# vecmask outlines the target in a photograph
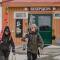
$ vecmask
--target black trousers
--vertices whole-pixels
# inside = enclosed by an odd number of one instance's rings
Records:
[[[27,60],[36,60],[37,58],[37,54],[33,53],[27,52]]]
[[[5,51],[0,49],[0,60],[8,60],[8,59],[10,52],[9,51]]]
[[[0,60],[5,60],[3,53],[0,48]]]
[[[3,52],[5,60],[8,60],[10,52],[4,51]]]

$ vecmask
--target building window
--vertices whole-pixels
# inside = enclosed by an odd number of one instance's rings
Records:
[[[60,19],[60,13],[54,13],[53,16],[55,19]]]
[[[14,18],[17,19],[28,19],[28,12],[14,12]]]
[[[49,31],[51,27],[50,18],[52,17],[48,16],[38,16],[38,20],[39,30],[42,31]]]
[[[16,37],[22,37],[22,19],[16,19]]]
[[[16,34],[15,32],[16,36],[17,38],[18,36],[18,38],[23,36],[23,19],[28,19],[28,12],[16,11],[14,13],[14,18],[16,21]]]

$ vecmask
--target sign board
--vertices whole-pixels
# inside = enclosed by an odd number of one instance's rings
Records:
[[[2,7],[0,7],[0,33],[2,30]]]
[[[14,19],[28,19],[28,12],[14,12]]]
[[[30,11],[52,11],[52,7],[32,7],[31,6]]]

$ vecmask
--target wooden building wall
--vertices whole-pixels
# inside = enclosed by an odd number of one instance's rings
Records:
[[[22,2],[20,6],[20,3],[19,4],[16,4],[16,7],[15,7],[15,4],[13,5],[13,3],[12,4],[9,4],[9,8],[8,9],[6,8],[7,7],[7,3],[4,3],[2,4],[3,5],[3,21],[2,22],[3,23],[3,30],[5,26],[8,25],[10,27],[10,30],[11,30],[11,34],[16,45],[19,45],[22,44],[21,38],[17,38],[15,37],[15,20],[14,20],[14,11],[25,11],[24,8],[21,7],[19,7],[22,6]],[[59,26],[60,26],[60,19],[54,19],[54,17],[53,17],[53,20],[52,19],[53,23],[52,23],[53,25],[52,25],[52,29],[54,29],[54,33],[56,37],[56,40],[59,38],[60,38],[60,27]],[[54,14],[55,11],[50,11],[48,12],[46,11],[46,12],[43,11],[43,12],[34,11],[33,13],[31,10],[30,13],[32,13],[32,14]],[[23,20],[23,27],[24,28],[23,31],[26,31],[27,28],[26,26],[28,26],[28,24],[26,20]],[[25,3],[25,5],[23,4],[23,7],[26,7],[28,5],[28,8],[29,6],[42,6],[42,4],[41,5],[36,3],[36,4],[32,4],[31,2],[30,5],[29,5]],[[8,21],[7,20],[5,21],[4,17],[5,18],[5,15],[7,11],[8,10],[8,15],[9,17],[8,17]],[[50,5],[53,6],[53,4],[50,4],[50,3],[46,4],[44,6],[46,5],[46,6],[50,6]],[[55,6],[60,6],[60,4],[57,3],[57,4],[54,4]],[[10,7],[10,5],[12,6]],[[2,0],[5,1],[5,0]],[[29,9],[27,10],[28,11]],[[36,4],[37,4],[37,5]],[[26,5],[26,6],[25,6]],[[14,7],[13,6],[14,6]],[[27,24],[27,25],[26,24]]]

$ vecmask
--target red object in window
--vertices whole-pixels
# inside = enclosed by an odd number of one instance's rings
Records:
[[[4,19],[4,21],[7,21],[7,19]]]
[[[5,27],[8,23],[8,13],[6,12],[4,16],[3,26],[2,29],[4,30]]]
[[[5,13],[4,17],[4,21],[8,21],[8,13]]]
[[[8,22],[8,13],[6,12],[4,16],[4,24],[6,25]]]

